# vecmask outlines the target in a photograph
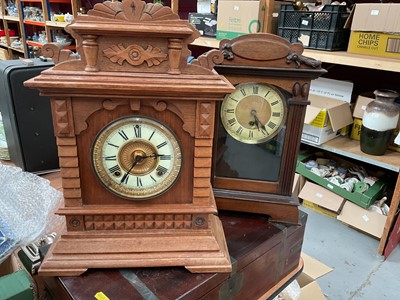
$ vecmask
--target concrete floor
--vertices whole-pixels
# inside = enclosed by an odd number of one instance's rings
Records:
[[[400,246],[397,247],[388,258],[385,262],[382,256],[378,256],[378,247],[379,241],[354,229],[349,227],[337,220],[325,216],[303,207],[300,208],[308,214],[308,218],[303,246],[303,252],[315,258],[333,269],[333,271],[325,275],[317,280],[327,299],[332,300],[395,300],[400,299]]]

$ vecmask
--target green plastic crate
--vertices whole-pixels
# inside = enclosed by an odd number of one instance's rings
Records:
[[[366,191],[364,193],[354,192],[349,192],[346,190],[313,173],[305,167],[305,162],[311,159],[315,159],[314,153],[300,153],[298,156],[296,168],[296,172],[302,175],[308,179],[320,185],[350,201],[364,208],[367,208],[373,204],[373,203],[382,198],[386,190],[387,185],[386,180],[380,179]]]

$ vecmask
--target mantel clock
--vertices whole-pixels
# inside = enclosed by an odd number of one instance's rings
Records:
[[[182,20],[167,7],[137,0],[124,0],[120,2],[107,1],[95,5],[88,15],[77,18],[65,28],[76,40],[79,57],[52,44],[45,45],[41,52],[55,61],[55,67],[26,82],[27,86],[39,89],[42,95],[51,96],[52,113],[58,148],[65,205],[57,212],[66,218],[66,230],[49,250],[38,272],[44,275],[79,275],[89,268],[172,266],[183,266],[192,272],[230,272],[231,264],[221,223],[216,215],[217,209],[211,185],[212,153],[216,103],[223,100],[224,95],[234,91],[234,87],[213,69],[214,65],[223,61],[223,54],[216,49],[188,64],[188,45],[200,35],[187,21]]]
[[[303,48],[302,44],[291,44],[281,37],[266,33],[260,33],[241,36],[232,40],[221,40],[219,49],[224,55],[223,63],[214,66],[218,73],[224,75],[235,87],[235,91],[226,95],[223,101],[218,105],[216,117],[215,149],[213,175],[213,185],[218,208],[224,209],[266,214],[273,220],[294,223],[298,222],[298,199],[292,195],[292,189],[296,160],[300,145],[301,134],[311,80],[318,77],[326,72],[319,61],[302,56]]]

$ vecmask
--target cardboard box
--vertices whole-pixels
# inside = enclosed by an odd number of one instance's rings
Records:
[[[350,135],[351,139],[358,140],[358,141],[360,140],[361,130],[362,123],[362,119],[358,118],[354,118],[353,123],[352,130]]]
[[[298,300],[311,300],[309,299],[318,300],[324,300],[326,299],[321,289],[316,280],[332,271],[332,269],[314,258],[304,253],[300,254],[304,264],[303,270],[297,279],[301,290]]]
[[[355,140],[360,140],[360,138],[361,128],[363,115],[367,104],[374,100],[373,98],[363,96],[359,95],[356,101],[356,103],[353,112],[353,117],[354,117],[352,129],[350,137]]]
[[[367,208],[374,203],[374,202],[382,197],[386,189],[387,185],[386,180],[380,179],[376,182],[366,191],[362,193],[356,192],[350,192],[343,188],[337,185],[333,184],[327,180],[315,174],[305,167],[306,162],[311,159],[315,160],[317,157],[312,153],[301,153],[298,155],[298,159],[296,167],[296,172],[304,176],[304,177],[346,199],[351,201],[364,208]],[[333,159],[338,162],[342,165],[347,165],[345,166],[350,167],[353,165],[349,162],[346,162],[335,157],[331,155],[327,155],[325,158]]]
[[[379,239],[382,237],[383,232],[387,217],[376,212],[362,208],[349,201],[346,201],[340,214],[337,219],[351,226],[369,234]]]
[[[356,102],[353,112],[353,117],[361,119],[363,118],[364,112],[366,108],[367,104],[374,100],[374,98],[364,96],[360,95],[359,97],[358,95]]]
[[[244,34],[260,32],[264,26],[265,0],[253,1],[255,0],[241,0],[237,1],[231,0],[220,0],[218,3],[218,14],[217,18],[218,22],[217,27],[217,32],[216,36],[217,40],[228,39],[232,39],[238,36],[244,35]]]
[[[350,39],[347,52],[351,53],[364,54],[368,55],[395,58],[400,58],[400,24],[399,20],[400,10],[400,3],[361,3],[356,5],[352,21]]]
[[[10,58],[9,53],[7,49],[0,48],[0,60],[9,60]]]
[[[337,219],[338,215],[338,214],[322,207],[308,200],[304,199],[302,199],[302,206],[312,210],[318,213],[331,218],[336,219]]]
[[[351,95],[353,84],[349,82],[334,80],[323,78],[316,79],[318,80],[313,80],[311,84],[309,98],[311,104],[307,107],[302,135],[302,141],[318,145],[322,144],[342,134],[345,128],[353,123],[353,120],[350,107]]]
[[[203,36],[214,37],[216,36],[217,24],[217,17],[215,14],[207,13],[189,13],[188,17],[189,23],[195,27],[201,34]]]
[[[348,103],[330,98],[313,95],[309,95],[310,104],[307,108],[301,140],[313,144],[320,145],[340,135],[341,135],[342,129],[353,123],[350,107]]]
[[[303,206],[307,207],[325,215],[335,218],[341,211],[344,204],[345,200],[344,198],[334,193],[319,185],[313,183],[307,180],[299,195],[299,198],[303,199]]]
[[[295,197],[297,197],[299,194],[304,185],[306,180],[305,180],[304,176],[301,175],[297,173],[295,173],[294,182],[293,180],[292,195]]]

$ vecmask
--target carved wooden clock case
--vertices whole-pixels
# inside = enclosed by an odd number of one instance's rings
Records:
[[[303,124],[311,80],[327,72],[321,68],[321,62],[302,56],[303,48],[302,44],[291,44],[281,37],[266,33],[260,33],[241,36],[232,40],[221,40],[220,51],[224,53],[224,61],[215,67],[218,73],[224,75],[237,89],[228,95],[218,107],[214,149],[213,186],[218,208],[223,209],[266,214],[274,220],[292,223],[298,223],[298,199],[292,195],[292,189]]]
[[[212,51],[188,65],[187,59],[190,54],[187,45],[200,35],[187,21],[182,20],[167,7],[136,0],[125,0],[121,2],[105,2],[95,5],[88,15],[76,18],[66,29],[77,41],[79,57],[53,44],[44,45],[42,54],[54,58],[56,65],[39,76],[26,82],[26,86],[39,89],[42,95],[51,96],[52,113],[58,148],[65,205],[57,213],[66,217],[66,230],[50,249],[41,266],[39,273],[46,275],[79,275],[89,268],[161,266],[185,266],[190,272],[230,272],[231,264],[210,181],[216,102],[234,90],[231,84],[213,70],[214,64],[222,62],[223,56],[219,50]]]

